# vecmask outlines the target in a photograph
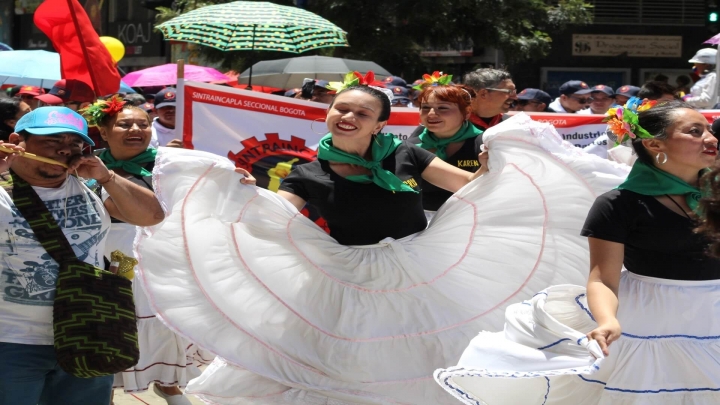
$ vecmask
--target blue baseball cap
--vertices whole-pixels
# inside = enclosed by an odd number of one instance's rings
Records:
[[[545,104],[548,105],[552,102],[551,96],[547,93],[539,89],[531,88],[527,88],[519,92],[517,96],[518,100],[524,100],[528,101],[532,100],[536,100]]]
[[[591,93],[593,90],[584,82],[577,80],[571,80],[561,85],[559,89],[559,93],[563,95],[574,95],[572,94],[582,95]]]
[[[408,87],[407,83],[403,78],[396,76],[388,76],[383,80],[383,84],[384,84],[386,88],[396,87],[397,86],[404,87]]]
[[[94,142],[88,136],[88,126],[87,122],[81,115],[67,107],[53,106],[40,107],[26,114],[17,121],[15,128],[16,133],[26,131],[33,135],[53,135],[67,133],[71,133],[80,136],[82,140],[92,146],[95,146]]]
[[[390,88],[393,94],[393,101],[397,100],[408,99],[409,101],[409,90],[407,87],[403,86],[395,86]]]
[[[316,88],[320,88],[327,89],[328,84],[329,86],[329,81],[325,80],[315,80],[314,87]]]
[[[640,90],[640,88],[635,86],[629,85],[624,85],[615,90],[615,94],[618,95],[629,97],[636,97]]]

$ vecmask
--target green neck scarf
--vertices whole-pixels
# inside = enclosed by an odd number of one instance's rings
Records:
[[[699,188],[692,186],[681,179],[675,176],[657,168],[655,166],[646,164],[640,161],[636,161],[633,166],[630,173],[627,178],[617,189],[633,191],[639,194],[651,196],[668,195],[684,195],[688,205],[693,211],[697,210],[701,194]]]
[[[422,142],[418,145],[424,149],[429,150],[434,149],[437,157],[444,161],[447,159],[446,150],[447,146],[452,143],[459,142],[476,137],[482,134],[484,132],[468,122],[469,121],[465,121],[459,131],[450,138],[438,138],[425,127],[419,137]]]
[[[111,155],[109,148],[100,153],[99,157],[105,164],[108,169],[120,168],[131,174],[143,176],[150,176],[153,174],[140,165],[143,164],[156,161],[157,150],[153,148],[148,148],[147,150],[129,160],[117,160]]]
[[[327,134],[320,141],[318,149],[318,158],[330,161],[355,165],[370,169],[371,175],[357,175],[345,177],[347,180],[358,182],[371,182],[387,190],[395,192],[399,191],[404,192],[411,192],[418,193],[413,188],[407,185],[391,172],[382,168],[382,161],[395,152],[401,141],[391,134],[379,134],[373,137],[371,145],[372,160],[368,161],[359,156],[345,152],[333,146],[331,134]]]

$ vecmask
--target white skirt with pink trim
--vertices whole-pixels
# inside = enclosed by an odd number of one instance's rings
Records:
[[[122,388],[126,392],[135,392],[146,391],[152,383],[164,386],[174,386],[185,387],[192,378],[198,377],[201,373],[199,366],[210,364],[215,356],[211,353],[201,349],[191,342],[167,328],[156,316],[149,304],[149,300],[136,276],[132,285],[138,329],[138,343],[140,355],[138,363],[125,371],[115,374],[113,388]],[[128,255],[132,255],[135,236],[137,227],[126,223],[113,223],[105,241],[105,256],[109,258],[112,252],[118,250]]]
[[[552,127],[521,114],[484,133],[490,151],[490,172],[458,191],[438,212],[425,231],[397,240],[386,239],[372,246],[343,247],[283,198],[267,190],[241,185],[230,160],[202,152],[160,148],[154,174],[155,191],[168,213],[164,223],[145,229],[136,242],[139,277],[156,314],[172,329],[221,357],[188,386],[188,392],[216,404],[452,404],[455,400],[433,381],[433,370],[458,362],[462,352],[479,330],[502,330],[505,307],[551,284],[584,284],[589,265],[587,241],[578,234],[596,196],[620,184],[630,169],[587,154],[563,141]]]

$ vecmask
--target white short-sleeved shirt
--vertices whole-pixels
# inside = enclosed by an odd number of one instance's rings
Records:
[[[149,146],[153,148],[163,147],[167,145],[168,143],[174,139],[178,139],[175,129],[168,128],[164,126],[159,122],[158,118],[155,118],[152,123],[151,128],[151,141]]]
[[[20,213],[5,190],[0,189],[0,342],[39,345],[53,345],[52,312],[59,267],[35,238],[32,230]],[[33,187],[58,222],[78,258],[87,263],[102,268],[105,241],[110,224],[110,218],[101,200],[75,177],[71,177],[59,188]]]

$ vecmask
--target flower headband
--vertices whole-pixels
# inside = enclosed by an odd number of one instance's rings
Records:
[[[99,100],[91,105],[79,111],[87,119],[89,126],[99,126],[100,122],[108,115],[113,116],[124,109],[127,103],[118,95],[114,95],[113,97],[107,100]]]
[[[632,97],[627,102],[624,107],[618,107],[609,109],[603,122],[606,122],[610,131],[617,136],[616,146],[625,141],[627,137],[634,139],[638,137],[644,139],[655,138],[638,124],[638,114],[636,113],[647,110],[653,107],[657,104],[657,100],[647,100],[643,102],[638,97]]]
[[[373,86],[372,84],[375,80],[375,73],[369,70],[364,77],[360,72],[354,71],[346,74],[343,82],[331,82],[325,87],[328,89],[337,92],[339,92],[347,88],[354,86],[367,86],[382,92],[384,94],[392,101],[393,97],[392,91],[381,87]]]
[[[433,75],[425,74],[423,76],[424,81],[413,87],[413,89],[422,90],[425,86],[429,86],[446,85],[450,84],[452,80],[452,75],[448,75],[438,71],[435,71],[431,74]]]

